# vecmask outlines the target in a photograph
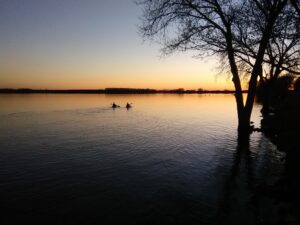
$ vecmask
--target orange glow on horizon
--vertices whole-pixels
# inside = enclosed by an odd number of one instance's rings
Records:
[[[84,79],[85,76],[81,77],[75,77],[70,80],[66,79],[56,80],[50,80],[41,78],[37,78],[33,81],[21,76],[19,79],[9,80],[2,79],[0,84],[0,88],[20,88],[43,89],[94,89],[117,88],[146,88],[162,90],[163,89],[172,89],[183,88],[186,90],[195,90],[199,89],[210,90],[232,90],[234,87],[231,81],[225,77],[220,77],[214,80],[212,76],[210,80],[199,79],[195,80],[183,79],[179,79],[176,77],[171,80],[172,76],[161,77],[161,79],[152,79],[154,80],[146,79],[134,80],[134,78],[129,78],[117,79],[113,80],[97,78],[91,79]]]
[[[20,88],[43,89],[102,89],[111,87],[124,88],[140,88],[163,89],[174,89],[181,88],[195,90],[201,88],[205,90],[233,90],[234,87],[229,75],[216,75],[216,71],[213,71],[213,65],[204,63],[186,58],[180,61],[174,57],[170,60],[160,61],[154,58],[152,63],[146,62],[140,62],[138,66],[132,66],[135,64],[129,63],[126,65],[111,65],[108,69],[97,64],[87,68],[84,64],[73,65],[70,69],[63,65],[59,67],[40,66],[42,68],[34,67],[31,65],[24,66],[7,64],[2,67],[0,73],[0,88]]]

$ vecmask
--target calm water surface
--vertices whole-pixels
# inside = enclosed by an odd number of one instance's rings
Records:
[[[0,95],[0,202],[1,211],[0,224],[163,224],[255,224],[258,215],[253,198],[253,187],[268,178],[274,171],[281,157],[274,146],[260,133],[251,134],[249,149],[244,149],[238,146],[236,128],[237,127],[235,101],[233,95],[55,95],[32,94],[34,95],[15,95]],[[134,107],[128,111],[124,107],[113,110],[108,106],[114,101],[123,106],[128,102],[132,102]],[[252,121],[259,127],[260,115],[260,106],[255,105]]]

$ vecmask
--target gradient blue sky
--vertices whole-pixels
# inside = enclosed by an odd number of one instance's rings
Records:
[[[133,0],[0,0],[0,88],[19,88],[23,87],[34,88],[55,88],[60,89],[81,88],[129,87],[142,88],[179,88],[232,89],[231,81],[225,76],[217,76],[216,61],[212,60],[201,60],[192,58],[190,53],[180,53],[165,57],[160,57],[160,46],[154,43],[144,42],[138,34],[138,27],[140,23],[141,9],[135,5]]]

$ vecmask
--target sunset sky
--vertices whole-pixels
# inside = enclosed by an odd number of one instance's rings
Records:
[[[143,40],[138,33],[138,27],[140,23],[141,9],[135,5],[133,0],[0,0],[0,88],[72,89],[93,89],[111,87],[155,88],[160,89],[164,88],[207,89],[233,89],[232,83],[228,76],[218,74],[217,65],[217,60],[213,59],[200,60],[192,57],[193,53],[179,53],[165,57],[161,57],[160,48],[158,44]]]

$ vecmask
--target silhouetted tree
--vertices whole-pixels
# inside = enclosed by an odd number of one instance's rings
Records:
[[[299,92],[300,90],[300,77],[298,77],[294,83],[294,91],[295,91]]]
[[[279,103],[280,101],[281,100],[285,98],[288,92],[289,88],[291,88],[293,83],[294,77],[294,76],[293,76],[289,74],[281,76],[279,78],[273,81],[272,86],[272,91],[269,93],[271,98],[270,100],[275,103]]]
[[[294,7],[299,17],[300,20],[300,1],[298,0],[290,0],[291,5]]]
[[[286,6],[276,21],[269,40],[267,46],[262,65],[263,69],[261,76],[262,83],[264,80],[276,79],[284,73],[287,73],[295,75],[300,75],[300,24],[298,19],[295,15],[294,9],[290,6]],[[257,57],[257,45],[252,43],[258,43],[257,37],[251,34],[251,28],[244,29],[244,23],[243,21],[238,25],[238,29],[242,30],[236,38],[239,44],[236,49],[237,64],[244,70],[242,72],[248,73],[252,70],[255,60]],[[256,21],[255,18],[249,26],[262,27],[265,22],[258,14]]]
[[[141,0],[137,2],[142,5],[144,10],[141,32],[144,37],[152,39],[158,36],[163,45],[163,52],[168,53],[178,50],[184,51],[189,50],[197,50],[200,56],[218,55],[227,60],[230,70],[235,89],[235,94],[238,116],[239,131],[246,132],[250,131],[250,121],[256,90],[258,76],[262,76],[262,65],[264,61],[265,52],[268,46],[273,30],[275,24],[282,11],[287,5],[288,0],[181,0]],[[237,56],[244,54],[239,52],[243,47],[244,42],[252,48],[254,57],[250,71],[248,94],[245,103],[243,98],[239,66],[238,61],[241,59]]]
[[[292,75],[300,75],[300,37],[299,20],[293,7],[288,4],[283,10],[276,21],[264,55],[262,66],[263,70],[260,76],[259,89],[258,93],[261,100],[263,100],[263,113],[268,113],[269,109],[269,104],[271,96],[275,96],[278,94],[272,92],[276,91],[277,80],[282,76],[289,74]],[[237,41],[239,42],[236,52],[237,63],[242,70],[243,73],[247,74],[251,73],[256,57],[256,47],[258,46],[251,44],[257,42],[256,36],[251,36],[251,34],[248,30],[241,32],[241,36],[237,37]],[[262,27],[264,22],[259,16],[250,26]],[[242,30],[244,28],[240,27],[238,28]]]

